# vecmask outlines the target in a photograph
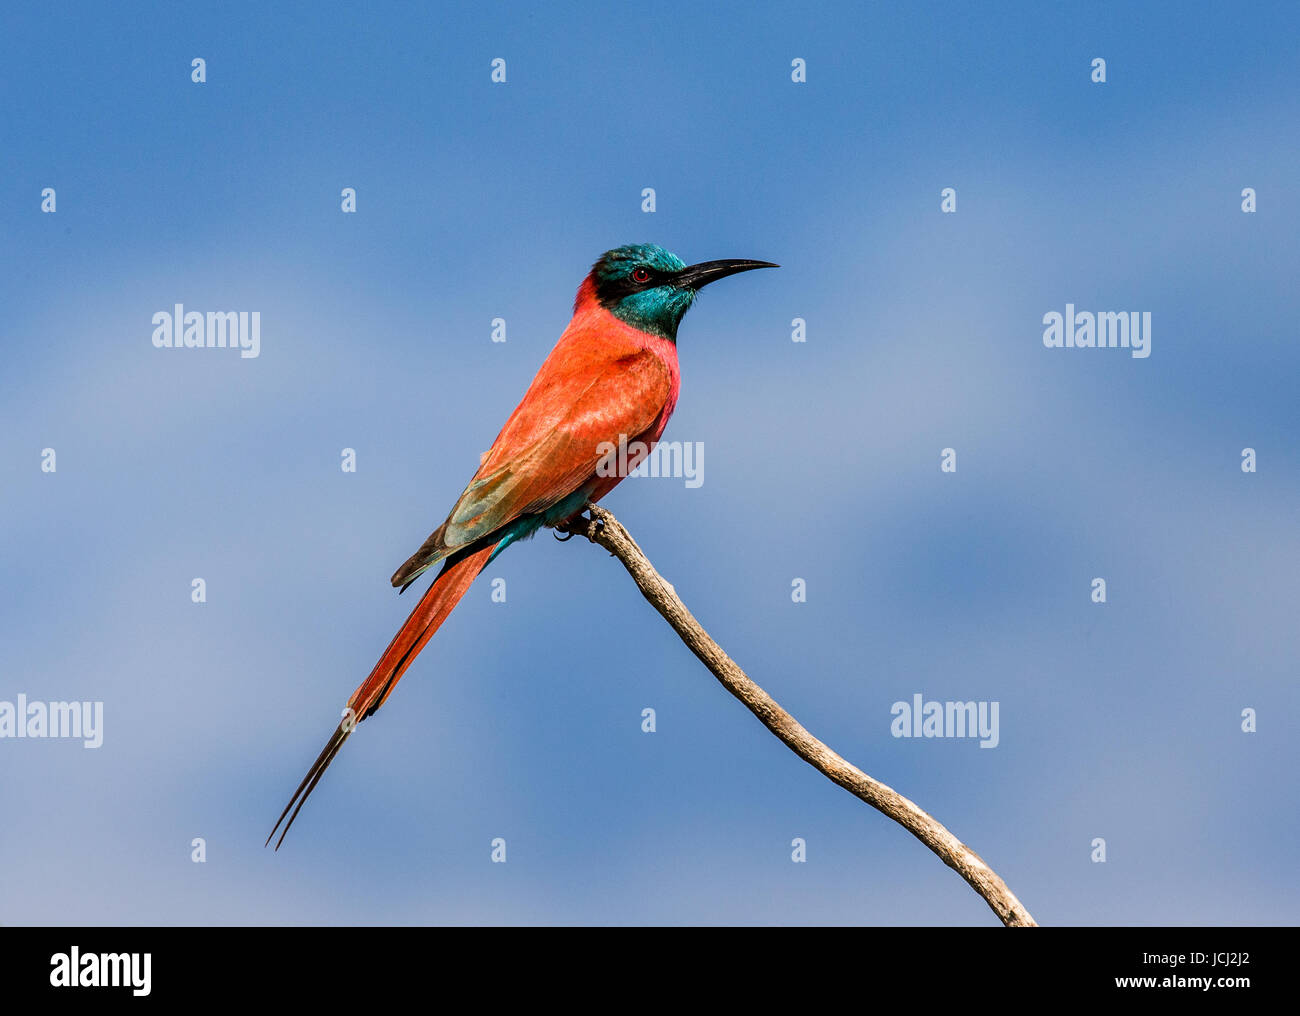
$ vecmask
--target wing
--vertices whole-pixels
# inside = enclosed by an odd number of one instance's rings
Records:
[[[392,577],[392,585],[406,587],[430,566],[525,515],[543,512],[574,492],[593,475],[605,451],[600,444],[635,439],[650,429],[670,398],[674,378],[668,366],[656,353],[631,343],[617,346],[581,333],[567,333],[541,368],[446,520]]]

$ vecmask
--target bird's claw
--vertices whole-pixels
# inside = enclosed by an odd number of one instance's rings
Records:
[[[555,539],[560,542],[566,542],[575,535],[582,535],[594,542],[595,536],[603,530],[604,526],[603,521],[595,516],[580,513],[560,523],[555,526]]]

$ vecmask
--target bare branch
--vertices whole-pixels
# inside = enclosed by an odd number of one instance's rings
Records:
[[[1037,926],[1033,918],[999,876],[979,856],[915,803],[858,769],[812,735],[755,682],[709,636],[622,525],[611,513],[595,504],[586,505],[591,517],[582,516],[560,529],[566,533],[583,535],[619,559],[642,593],[714,676],[790,749],[831,780],[906,828],[975,889],[1005,926]]]

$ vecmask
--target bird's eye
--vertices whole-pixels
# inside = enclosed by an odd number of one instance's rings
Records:
[[[633,270],[631,276],[632,280],[638,283],[644,283],[650,281],[650,274],[649,270],[643,267],[638,267]]]

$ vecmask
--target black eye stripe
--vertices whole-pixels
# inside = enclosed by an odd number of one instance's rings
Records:
[[[607,309],[615,306],[624,298],[658,287],[671,284],[673,273],[642,264],[634,264],[629,268],[625,267],[621,273],[596,279],[596,294],[598,299]],[[641,278],[638,273],[644,273],[645,277]]]

